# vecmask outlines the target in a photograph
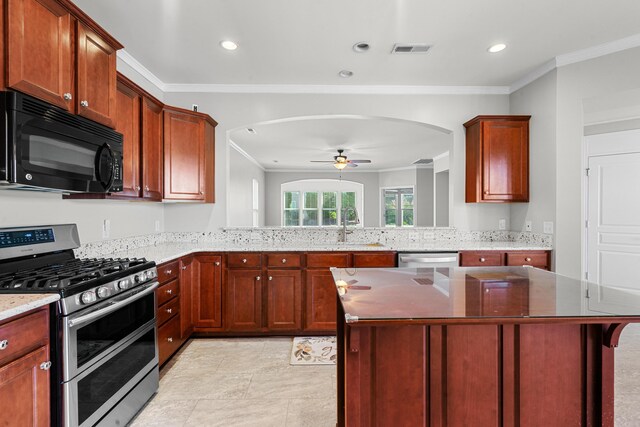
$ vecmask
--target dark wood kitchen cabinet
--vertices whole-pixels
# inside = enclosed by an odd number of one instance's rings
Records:
[[[302,271],[299,269],[267,269],[266,272],[267,328],[271,331],[283,330],[284,331],[296,331],[302,329]]]
[[[335,331],[336,325],[336,311],[337,295],[336,288],[331,271],[327,268],[323,269],[308,269],[306,273],[306,294],[305,323],[304,327],[305,331],[316,332],[320,332]]]
[[[48,426],[50,422],[50,372],[51,364],[49,350],[49,310],[45,308],[3,321],[0,325],[0,408],[2,414],[2,424],[13,426],[23,425],[40,426]]]
[[[5,86],[23,92],[110,127],[116,127],[116,51],[124,47],[68,0],[5,0],[6,28],[4,33],[6,77]]]
[[[157,311],[156,316],[156,322],[158,329],[158,341],[159,365],[163,365],[180,347],[186,338],[182,339],[181,328],[181,315],[180,311],[181,307],[180,282],[180,261],[178,260],[162,264],[157,267],[158,275],[158,281],[160,285],[156,290]]]
[[[196,332],[215,332],[223,330],[223,257],[219,254],[199,254],[194,256],[192,277],[193,283],[192,306],[192,315],[194,330]]]
[[[123,189],[117,196],[131,198],[138,198],[140,195],[141,178],[140,173],[141,154],[140,135],[140,114],[141,96],[130,86],[123,81],[118,80],[116,101],[117,100],[116,130],[123,134],[123,169],[122,173]]]
[[[162,112],[163,104],[145,92],[141,103],[142,131],[141,139],[142,147],[142,187],[141,185],[142,196],[145,200],[156,201],[161,201],[163,194],[163,121]]]
[[[466,131],[466,203],[489,202],[529,202],[529,124],[530,116],[478,116],[464,124]]]
[[[234,331],[254,332],[262,330],[262,271],[255,269],[227,269],[226,312],[227,330]]]
[[[164,198],[168,200],[178,200],[199,201],[209,203],[214,203],[214,129],[217,123],[207,115],[173,107],[165,106],[164,113]]]
[[[459,254],[459,265],[462,267],[481,267],[504,266],[529,266],[549,270],[551,267],[550,258],[551,252],[547,250],[504,251],[494,250],[486,250],[484,251],[461,251]]]
[[[194,260],[194,256],[187,256],[180,259],[179,266],[180,306],[180,332],[181,340],[186,340],[193,332],[193,297]]]

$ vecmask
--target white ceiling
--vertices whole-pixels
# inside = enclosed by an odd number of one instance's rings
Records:
[[[348,159],[370,159],[372,164],[360,164],[356,169],[360,172],[411,166],[414,161],[425,158],[433,158],[448,151],[453,138],[448,131],[418,122],[394,119],[358,116],[319,116],[283,120],[250,126],[257,132],[251,135],[244,127],[230,132],[230,140],[257,161],[264,169],[271,170],[281,169],[292,170],[316,170],[337,171],[331,163],[312,163],[311,160],[333,160],[333,156],[337,155],[337,149],[344,149]]]
[[[413,0],[137,0],[76,0],[77,4],[125,45],[125,50],[166,84],[179,84],[395,85],[508,86],[556,56],[640,34],[640,1],[636,0],[510,0],[457,1]],[[422,42],[434,45],[428,54],[390,55],[394,42]],[[351,50],[353,43],[367,40],[373,48],[366,54],[357,54]],[[232,52],[222,50],[218,44],[221,39],[233,39],[240,47]],[[489,54],[485,49],[497,42],[507,43],[507,49],[497,54]],[[337,74],[342,68],[351,70],[356,74],[351,79],[340,79]]]

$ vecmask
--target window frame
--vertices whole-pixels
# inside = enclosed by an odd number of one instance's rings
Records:
[[[416,220],[417,208],[415,186],[413,185],[407,185],[405,186],[381,187],[380,190],[380,226],[383,228],[412,228],[416,227]],[[386,192],[390,190],[396,190],[396,225],[386,225],[386,205],[385,200]],[[402,225],[403,211],[407,210],[402,208],[402,194],[411,194],[413,197],[412,209],[413,215],[413,225]],[[412,190],[410,191],[403,191],[401,190]]]

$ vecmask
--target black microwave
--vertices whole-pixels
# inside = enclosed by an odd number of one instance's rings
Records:
[[[0,185],[11,188],[71,193],[84,192],[101,193],[122,191],[122,134],[82,117],[74,115],[56,106],[18,92],[0,92],[0,113],[4,116],[0,120]]]

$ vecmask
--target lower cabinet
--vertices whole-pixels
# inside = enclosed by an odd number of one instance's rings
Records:
[[[327,269],[308,269],[306,273],[306,294],[305,323],[304,327],[305,331],[318,332],[336,330],[337,302],[337,295],[336,288],[331,271]]]
[[[48,309],[40,310],[17,319],[10,319],[0,325],[0,413],[2,413],[1,425],[16,426],[20,425],[45,426],[50,425],[50,377],[49,370],[51,366],[49,351],[49,322]]]
[[[491,250],[489,251],[464,251],[460,252],[460,266],[465,267],[500,266],[530,266],[550,270],[550,251],[543,250],[521,251],[505,251]]]
[[[222,255],[203,254],[193,256],[192,273],[191,277],[193,292],[191,301],[193,330],[196,332],[212,332],[221,331],[223,327],[223,305],[222,301],[223,297],[222,287],[223,279],[222,274],[223,270],[222,259]]]
[[[182,344],[180,329],[180,314],[178,313],[169,320],[159,327],[158,332],[159,365],[163,365],[180,347]]]
[[[158,329],[158,343],[159,365],[163,365],[179,348],[187,338],[182,336],[181,331],[181,322],[182,282],[183,275],[181,273],[179,261],[174,261],[158,266],[158,278],[160,285],[156,291],[157,312],[156,313],[156,322]]]
[[[194,324],[193,319],[193,302],[193,290],[194,262],[194,257],[188,256],[180,259],[179,267],[180,269],[179,275],[180,295],[179,301],[180,315],[180,335],[182,340],[186,340],[193,332],[193,328]]]
[[[261,270],[253,269],[230,269],[227,270],[226,291],[226,328],[230,331],[259,331],[262,327],[262,281]]]
[[[281,270],[269,269],[267,272],[266,291],[267,301],[267,327],[269,330],[294,331],[302,329],[302,270]]]

